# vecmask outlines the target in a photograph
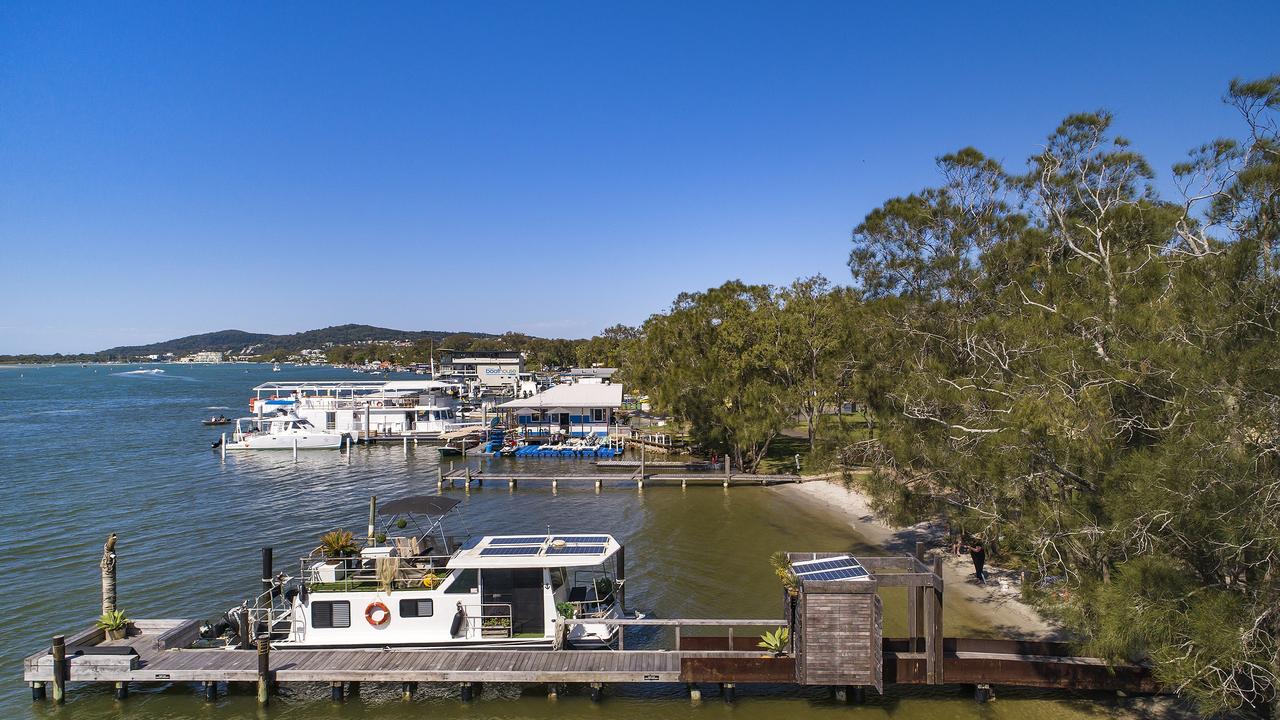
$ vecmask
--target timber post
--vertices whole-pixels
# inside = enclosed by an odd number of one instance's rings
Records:
[[[218,688],[218,683],[215,681],[203,681],[203,692],[205,701],[210,702],[215,702],[217,698]]]
[[[270,647],[269,640],[265,637],[259,637],[257,641],[257,701],[259,705],[264,706],[268,704],[270,691],[270,662],[269,655]]]
[[[438,465],[437,468],[437,481],[438,489],[443,488],[444,474],[442,467]]]
[[[117,534],[111,533],[104,544],[102,557],[100,562],[102,593],[102,613],[104,614],[115,611],[117,606],[117,556],[115,552],[117,541]]]
[[[728,455],[726,454],[724,462],[725,473],[723,483],[723,488],[729,488],[731,481],[731,461]]]
[[[923,652],[924,602],[924,589],[921,585],[908,588],[907,598],[908,624],[908,643],[910,652]],[[923,564],[925,557],[925,543],[918,540],[915,544],[914,557],[919,563]]]
[[[344,684],[341,682],[330,682],[331,700],[335,702],[342,702],[344,698]]]
[[[65,639],[64,635],[55,635],[52,639],[51,653],[53,662],[53,703],[60,704],[65,703],[65,687],[67,679],[67,669]]]
[[[367,541],[370,546],[374,545],[376,536],[375,526],[376,524],[376,514],[377,500],[376,495],[371,495],[369,503],[369,512],[367,530]]]

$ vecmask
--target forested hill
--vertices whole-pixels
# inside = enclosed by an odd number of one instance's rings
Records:
[[[307,348],[322,348],[331,343],[337,345],[369,341],[413,341],[430,339],[439,340],[455,333],[451,331],[405,331],[358,324],[347,324],[315,330],[283,335],[253,333],[240,330],[226,330],[189,336],[146,345],[113,347],[97,354],[108,356],[140,356],[171,353],[181,355],[199,351],[221,351],[235,353],[263,354],[278,350],[295,351]],[[485,333],[466,333],[474,337],[496,337]]]

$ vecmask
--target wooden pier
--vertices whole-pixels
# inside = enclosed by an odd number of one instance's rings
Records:
[[[512,490],[523,484],[533,483],[549,486],[556,490],[560,485],[590,485],[599,490],[606,486],[633,486],[639,489],[655,486],[719,486],[726,488],[737,486],[766,486],[804,482],[800,475],[762,475],[742,473],[682,473],[676,472],[648,473],[634,472],[629,474],[620,472],[571,475],[540,473],[493,472],[468,468],[445,470],[441,467],[437,474],[438,486],[442,488],[460,486],[469,489],[472,485],[482,486],[487,482],[491,484],[505,484]]]
[[[701,698],[699,685],[718,684],[723,699],[732,701],[737,684],[825,686],[856,702],[870,688],[883,692],[886,684],[971,685],[979,701],[989,698],[992,685],[1153,693],[1160,690],[1146,666],[1112,665],[1100,659],[1076,656],[1065,643],[942,637],[942,581],[939,559],[925,565],[918,545],[916,555],[857,558],[861,578],[853,582],[799,577],[791,593],[780,593],[784,618],[619,618],[557,619],[552,649],[305,648],[272,647],[264,635],[249,649],[199,646],[200,620],[132,620],[123,639],[107,640],[102,629],[90,628],[69,636],[55,635],[50,646],[25,657],[23,673],[35,700],[46,699],[51,686],[54,703],[65,701],[68,683],[114,683],[117,699],[127,698],[131,684],[199,683],[207,700],[216,700],[220,683],[256,683],[259,703],[267,704],[274,688],[283,683],[329,683],[332,699],[342,700],[347,683],[399,683],[407,699],[419,683],[456,683],[462,700],[472,700],[475,683],[545,683],[551,692],[565,684],[583,684],[597,702],[606,683],[679,683],[687,686],[692,699]],[[881,587],[899,587],[907,589],[908,638],[881,638]],[[617,650],[577,650],[561,647],[572,626],[583,624],[618,625]],[[761,629],[791,628],[788,651],[774,656],[757,648]],[[794,568],[827,560],[849,563],[849,556],[835,553],[789,553]],[[627,648],[627,629],[648,626],[643,648]]]

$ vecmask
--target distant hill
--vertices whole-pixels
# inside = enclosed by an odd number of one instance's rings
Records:
[[[405,331],[358,324],[349,324],[284,335],[254,333],[238,330],[226,330],[189,336],[146,345],[113,347],[99,352],[99,356],[140,356],[171,353],[181,356],[201,351],[262,354],[278,350],[295,351],[307,348],[322,348],[329,344],[347,344],[365,341],[413,341],[429,339],[438,340],[457,333],[450,331]],[[492,338],[492,334],[467,332],[473,337]]]

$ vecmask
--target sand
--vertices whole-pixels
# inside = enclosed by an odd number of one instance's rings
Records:
[[[891,527],[876,517],[866,496],[844,485],[838,478],[807,478],[804,483],[773,486],[769,490],[792,500],[822,509],[842,519],[866,544],[880,547],[888,554],[910,554],[918,541],[925,541],[929,558],[941,555],[944,559],[945,605],[969,616],[968,621],[984,627],[983,635],[1016,639],[1067,639],[1063,629],[1020,600],[1018,574],[987,564],[987,585],[979,585],[974,577],[972,563],[967,553],[957,556],[947,548],[945,531],[939,522],[930,521],[903,528]]]

